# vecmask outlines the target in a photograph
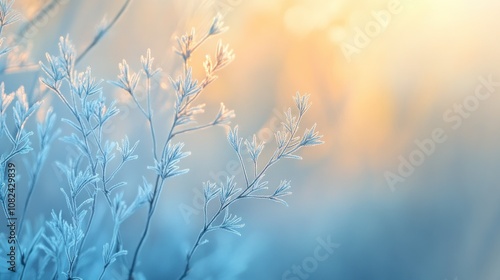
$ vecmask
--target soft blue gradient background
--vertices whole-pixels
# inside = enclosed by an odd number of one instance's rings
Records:
[[[300,0],[255,1],[244,0],[224,11],[230,31],[218,37],[234,49],[237,60],[221,72],[220,78],[204,95],[208,117],[215,113],[221,101],[237,112],[236,123],[245,137],[272,129],[276,115],[273,109],[281,110],[293,105],[291,97],[297,90],[311,94],[313,105],[304,123],[309,126],[316,122],[327,144],[301,151],[304,161],[282,161],[265,176],[274,185],[282,179],[291,179],[294,194],[287,199],[289,207],[264,201],[245,201],[232,209],[247,223],[240,237],[224,232],[210,234],[210,242],[195,254],[191,279],[281,279],[284,272],[313,254],[318,238],[330,237],[340,247],[307,279],[423,279],[500,280],[500,196],[498,174],[500,167],[500,113],[500,88],[455,131],[443,119],[442,114],[475,90],[478,76],[492,75],[500,81],[500,41],[497,35],[499,5],[497,1],[403,1],[404,11],[393,17],[388,27],[348,63],[341,51],[341,43],[351,41],[355,27],[364,25],[371,20],[371,11],[385,9],[388,1]],[[182,205],[193,206],[193,197],[204,181],[213,180],[209,174],[224,171],[228,162],[236,159],[225,139],[225,132],[221,127],[181,137],[193,154],[180,164],[191,169],[188,175],[167,181],[152,231],[141,254],[139,269],[150,279],[170,279],[181,272],[186,252],[194,241],[201,226],[202,215],[192,216],[187,223],[179,210]],[[81,63],[80,68],[91,65],[94,76],[113,81],[118,73],[118,63],[125,58],[134,69],[139,69],[140,56],[149,48],[166,74],[176,75],[181,61],[172,52],[175,37],[194,26],[203,30],[223,0],[201,7],[201,1],[135,1],[113,29]],[[30,60],[35,63],[43,59],[46,51],[55,52],[58,36],[68,34],[80,50],[90,41],[102,17],[112,18],[123,1],[71,1],[61,7],[34,36]],[[29,210],[29,220],[48,218],[51,209],[65,209],[59,189],[66,182],[54,175],[55,161],[65,161],[69,152],[57,141],[35,192],[36,202]],[[445,130],[448,138],[409,178],[392,193],[384,178],[384,172],[397,170],[399,156],[407,157],[415,147],[413,140],[427,138],[438,126]],[[128,103],[125,93],[103,83],[107,97],[119,99],[122,114],[106,136],[115,141],[128,134],[131,141],[141,140],[138,155],[149,155],[151,148],[146,124],[136,108]],[[129,184],[124,189],[131,200],[144,175],[152,181],[153,173],[144,167],[152,164],[148,157],[142,156],[121,173]],[[143,209],[124,224],[122,232],[127,248],[135,248],[147,213]],[[167,109],[172,100],[165,75],[156,85],[158,110],[156,124],[169,124]],[[23,83],[29,88],[37,72],[0,76],[10,92]],[[102,240],[94,240],[98,250],[108,238],[109,213],[98,213],[98,222],[93,230],[103,230]],[[29,18],[42,1],[17,1],[16,6]],[[213,53],[216,43],[215,39],[201,49],[194,61],[199,72],[204,53]],[[60,118],[68,114],[52,94],[47,94],[45,103],[53,105]],[[69,127],[61,123],[64,135],[70,133]],[[262,156],[271,156],[271,147]]]

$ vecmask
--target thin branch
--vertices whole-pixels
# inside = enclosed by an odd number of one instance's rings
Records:
[[[178,135],[194,131],[201,130],[214,126],[216,125],[212,122],[207,124],[194,127],[181,130],[176,132],[172,134],[172,138],[177,135]]]
[[[115,16],[111,22],[96,36],[95,36],[93,40],[81,53],[78,57],[77,56],[76,63],[77,63],[93,48],[116,23],[123,14],[131,2],[133,0],[126,0],[119,11]]]

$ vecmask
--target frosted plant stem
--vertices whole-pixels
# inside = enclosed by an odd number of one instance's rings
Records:
[[[186,260],[186,264],[182,275],[179,278],[179,280],[181,280],[185,278],[189,272],[190,268],[191,259],[194,253],[198,247],[202,238],[205,234],[206,233],[206,229],[204,228],[200,233],[194,245],[191,249],[187,256]]]
[[[240,164],[242,168],[245,180],[246,185],[248,186],[249,185],[249,181],[245,165],[242,157],[240,152],[237,153]]]
[[[157,160],[157,150],[156,135],[153,122],[153,113],[151,105],[151,79],[148,75],[146,83],[147,97],[147,106],[148,112],[147,117],[149,122],[150,130],[152,138],[153,151],[154,159]]]
[[[200,89],[194,96],[181,97],[187,99],[182,99],[181,103],[176,105],[173,121],[163,146],[161,154],[163,158],[169,147],[172,139],[177,135],[197,130],[201,130],[213,126],[217,125],[217,120],[208,124],[198,126],[177,131],[174,131],[177,127],[180,115],[199,95],[201,92],[212,80],[208,80],[208,76],[201,84]],[[151,224],[152,217],[156,209],[157,203],[161,194],[166,177],[162,177],[165,175],[157,174],[153,194],[151,199],[145,227],[135,251],[131,267],[130,268],[128,278],[130,280],[134,279],[134,272],[140,252],[147,237]],[[151,99],[151,77],[148,70],[146,70],[147,79],[146,83],[147,99],[147,113],[135,97],[130,86],[126,84],[118,85],[129,92],[131,94],[132,98],[140,110],[149,121],[153,145],[153,154],[155,161],[166,160],[162,158],[158,159],[159,155],[158,153],[154,126],[152,118]],[[204,36],[192,47],[183,54],[183,73],[185,79],[189,74],[189,59],[191,54],[206,40],[217,31],[213,33],[208,33]],[[203,236],[204,232],[198,240]],[[180,94],[178,89],[177,93]]]
[[[294,138],[301,120],[301,116],[300,116],[294,127],[282,150],[278,153],[275,152],[261,171],[255,176],[255,177],[250,184],[245,171],[246,187],[238,196],[221,206],[215,214],[207,224],[206,214],[206,207],[204,211],[205,217],[205,224],[203,228],[200,232],[193,246],[187,255],[186,260],[186,264],[183,271],[182,275],[177,280],[183,280],[188,274],[190,270],[192,257],[198,248],[201,244],[200,242],[205,235],[210,231],[213,230],[212,226],[215,221],[225,209],[231,205],[238,200],[242,199],[247,198],[247,191],[251,189],[255,184],[274,163],[276,163],[287,150],[287,148],[290,144],[293,139]],[[238,152],[238,157],[242,166],[244,167],[240,152]]]
[[[139,253],[149,232],[152,217],[155,211],[160,193],[164,183],[164,179],[161,179],[160,176],[157,176],[153,197],[152,202],[151,200],[146,223],[146,225],[135,252],[132,263],[129,273],[128,280],[134,280],[133,275]]]
[[[96,36],[93,40],[84,50],[81,54],[76,57],[75,64],[76,65],[80,62],[87,53],[99,43],[103,36],[104,35],[108,32],[123,14],[132,0],[127,0],[112,21],[102,32],[101,36]],[[33,81],[33,85],[32,87],[34,90],[38,81],[38,76],[36,76]],[[41,96],[43,96],[48,90],[49,89],[44,89],[42,92]],[[0,35],[1,35],[3,27],[4,26],[0,25]],[[40,12],[41,15],[45,14],[44,12]],[[56,1],[51,1],[54,2],[58,2]],[[38,66],[37,69],[39,69]],[[47,5],[48,6],[51,4]],[[49,10],[51,9],[50,7]]]
[[[26,267],[27,266],[23,265],[19,279],[22,280],[23,279],[26,268]]]
[[[240,196],[239,196],[235,198],[231,201],[224,205],[220,207],[216,214],[213,216],[209,223],[205,225],[199,234],[196,241],[191,249],[187,255],[186,259],[186,263],[182,274],[177,280],[181,280],[185,278],[188,274],[190,270],[192,257],[200,245],[200,242],[203,237],[210,231],[211,231],[211,227],[214,222],[216,219],[220,214],[224,210],[230,205],[237,200],[241,199],[241,193]]]
[[[114,226],[113,231],[112,242],[110,246],[110,248],[117,246],[117,242],[119,237],[119,228],[120,224],[118,223],[117,222]],[[111,264],[111,262],[106,262],[101,273],[99,277],[99,280],[102,280],[104,277],[105,273],[107,269]]]
[[[90,212],[89,222],[87,225],[86,229],[85,229],[83,238],[78,247],[77,252],[78,254],[82,249],[84,244],[90,230],[91,226],[95,211],[93,210],[91,211]],[[92,198],[93,199],[91,209],[95,209],[97,192],[96,190]]]
[[[92,200],[92,204],[90,213],[89,222],[85,230],[83,238],[78,248],[77,253],[81,252],[86,241],[88,234],[90,230],[94,215],[95,212],[96,200],[98,192],[95,190]],[[107,165],[104,161],[102,168],[103,193],[109,206],[111,210],[113,207],[109,191],[105,188],[110,179],[106,178],[106,169]],[[100,136],[98,137],[93,129],[90,132],[93,136],[97,146],[103,158],[105,154],[100,141]],[[117,236],[118,242],[121,242],[121,234],[117,231]],[[123,164],[123,162],[121,162],[119,167],[115,171],[117,172]],[[78,258],[75,262],[75,267],[77,266]],[[89,122],[89,126],[93,126],[90,124]],[[113,172],[113,177],[115,172]],[[96,173],[94,170],[94,174]]]
[[[105,273],[107,268],[108,268],[109,264],[105,264],[101,273],[98,279],[100,280],[103,279]]]
[[[163,186],[165,180],[159,175],[157,175],[153,193],[152,202],[151,200],[147,218],[146,225],[137,247],[136,248],[131,266],[129,273],[128,280],[134,280],[133,275],[137,261],[138,256],[142,248],[144,242],[148,234],[151,222],[151,219],[155,211],[157,202],[161,193]],[[173,136],[173,131],[176,125],[177,119],[177,113],[176,113],[168,136],[163,149],[165,151]]]
[[[193,131],[197,131],[205,129],[216,125],[214,123],[210,123],[208,124],[202,125],[186,129],[178,131],[172,134],[172,138],[177,135],[178,135],[189,132]]]
[[[86,131],[85,126],[82,122],[76,110],[76,106],[71,106],[70,104],[58,89],[54,89],[56,93],[70,110],[78,121],[83,138],[87,155],[86,155],[92,168],[92,172],[96,175],[96,166],[90,153],[90,145],[88,139],[89,134]],[[96,203],[97,190],[95,191],[93,197],[92,207],[90,209],[90,214],[89,221],[85,230],[85,233],[82,240],[78,246],[75,252],[75,257],[70,263],[70,267],[68,271],[68,279],[72,276],[73,269],[75,268],[78,262],[78,258],[79,254],[82,249],[85,242],[92,223],[93,221]],[[97,187],[94,182],[95,188]],[[72,94],[73,98],[75,96]],[[93,132],[88,132],[91,134]]]
[[[102,33],[98,36],[94,37],[93,41],[84,49],[78,57],[77,56],[76,63],[77,63],[96,45],[109,30],[110,29],[114,26],[121,16],[122,16],[132,0],[126,0],[125,2],[119,11],[115,16],[111,22],[107,25],[105,29],[101,31]]]

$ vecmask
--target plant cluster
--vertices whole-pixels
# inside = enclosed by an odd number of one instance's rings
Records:
[[[23,87],[10,94],[5,93],[4,82],[0,86],[0,139],[2,143],[0,158],[0,203],[7,218],[5,171],[8,164],[18,159],[23,160],[28,174],[27,195],[22,204],[22,213],[16,238],[19,247],[20,261],[17,273],[20,279],[62,279],[109,279],[116,276],[122,279],[139,279],[144,276],[138,270],[138,261],[149,233],[153,227],[152,219],[157,209],[163,190],[170,178],[188,173],[189,169],[180,167],[183,159],[191,155],[184,143],[178,136],[217,126],[229,126],[236,114],[221,103],[219,110],[208,122],[203,120],[205,104],[199,103],[199,98],[208,86],[216,80],[220,71],[234,60],[233,51],[219,40],[214,55],[205,56],[203,78],[198,80],[191,65],[193,53],[211,38],[227,30],[220,15],[215,17],[206,32],[198,35],[194,29],[178,38],[176,52],[182,61],[182,68],[176,77],[164,74],[162,69],[156,67],[150,49],[140,58],[141,70],[133,71],[125,59],[120,63],[117,81],[108,81],[129,96],[147,123],[152,150],[150,154],[137,155],[136,151],[141,142],[129,140],[129,135],[123,135],[121,141],[115,142],[108,139],[104,130],[107,124],[120,121],[116,118],[120,113],[115,100],[110,101],[101,81],[93,76],[90,66],[82,70],[77,65],[83,55],[96,45],[124,11],[130,1],[127,1],[116,17],[100,29],[92,42],[79,56],[68,36],[60,38],[58,54],[46,54],[46,60],[39,63],[43,74],[40,80],[46,90],[55,95],[66,112],[60,112],[67,117],[57,117],[49,103],[44,117],[37,121],[37,148],[30,142],[36,134],[26,128],[34,112],[41,107],[43,98],[30,102]],[[287,205],[285,196],[290,195],[291,184],[288,179],[274,185],[263,179],[272,166],[282,159],[301,159],[297,152],[304,147],[322,144],[321,137],[316,130],[316,124],[300,134],[300,124],[310,105],[309,96],[297,94],[294,98],[296,115],[291,108],[286,111],[282,129],[275,133],[276,145],[272,154],[267,160],[262,157],[266,143],[258,143],[255,135],[250,139],[240,138],[238,126],[234,126],[227,135],[229,145],[242,166],[244,185],[238,186],[236,177],[228,177],[222,182],[206,182],[202,184],[204,196],[204,218],[198,236],[185,256],[185,266],[179,269],[179,280],[187,277],[193,264],[193,257],[202,245],[208,242],[208,232],[223,230],[239,235],[244,225],[241,218],[233,213],[233,206],[242,199],[269,200]],[[41,184],[38,179],[55,140],[76,149],[78,154],[56,163],[66,180],[59,183],[60,199],[66,206],[62,209],[52,209],[46,216],[51,217],[43,224],[35,226],[27,222],[27,208],[33,204],[32,195],[35,189],[51,187],[55,184]],[[171,122],[167,129],[163,122],[159,125],[155,116],[158,92],[152,88],[151,83],[167,75],[170,86],[167,94],[173,94],[175,101],[169,111]],[[147,208],[144,227],[136,229],[140,239],[137,244],[126,244],[122,237],[122,224],[137,212],[142,206]],[[124,166],[140,157],[151,164],[144,165],[142,185],[127,187],[127,181],[121,180]],[[12,23],[18,18],[12,10],[12,1],[0,0],[0,37],[4,27]],[[106,211],[112,218],[111,230],[97,230],[96,211]],[[98,249],[91,241],[98,235],[108,240]],[[125,193],[136,192],[135,198],[128,203]],[[4,46],[0,51],[0,56],[8,55],[10,49]],[[138,94],[145,94],[146,100],[141,102]],[[97,262],[96,254],[101,255],[101,260]],[[0,39],[1,48],[5,39]]]

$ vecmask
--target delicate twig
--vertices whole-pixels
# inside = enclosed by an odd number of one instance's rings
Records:
[[[151,137],[152,135],[153,154],[155,161],[157,158],[157,150],[156,135],[154,127],[153,118],[153,112],[151,104],[151,77],[147,74],[146,81],[147,101],[147,105],[148,111],[147,118],[149,122]]]
[[[259,180],[269,168],[281,158],[294,138],[297,131],[299,125],[301,121],[302,115],[300,115],[294,126],[289,136],[283,149],[282,149],[277,153],[275,152],[264,167],[255,177],[249,184],[249,182],[245,172],[244,172],[246,183],[246,187],[238,196],[223,204],[213,216],[207,224],[205,219],[205,224],[198,236],[194,244],[191,249],[187,254],[186,263],[182,275],[177,279],[181,280],[185,278],[188,274],[190,270],[192,258],[197,249],[201,245],[200,241],[209,231],[213,230],[212,226],[215,221],[220,215],[221,213],[238,200],[245,198],[250,198],[247,193]],[[238,157],[243,168],[244,168],[243,161],[241,157],[241,153],[237,151]],[[257,196],[252,196],[253,198],[262,199],[266,198],[269,199],[269,197]]]
[[[111,22],[96,36],[95,36],[93,40],[81,53],[78,57],[77,56],[76,63],[77,63],[96,45],[109,30],[110,29],[115,25],[119,18],[122,16],[132,0],[126,0],[119,11],[115,16]]]
[[[150,201],[147,219],[145,228],[141,236],[140,240],[136,249],[134,255],[128,277],[129,280],[133,280],[134,279],[133,275],[139,253],[147,236],[149,232],[152,217],[156,209],[157,203],[159,196],[158,194],[161,192],[161,187],[163,186],[164,180],[157,176],[155,186],[161,186],[159,187],[155,187],[153,195],[153,199]]]
[[[198,126],[185,129],[175,132],[172,134],[172,138],[178,135],[190,132],[201,130],[217,125],[212,122],[204,125],[200,125]]]

